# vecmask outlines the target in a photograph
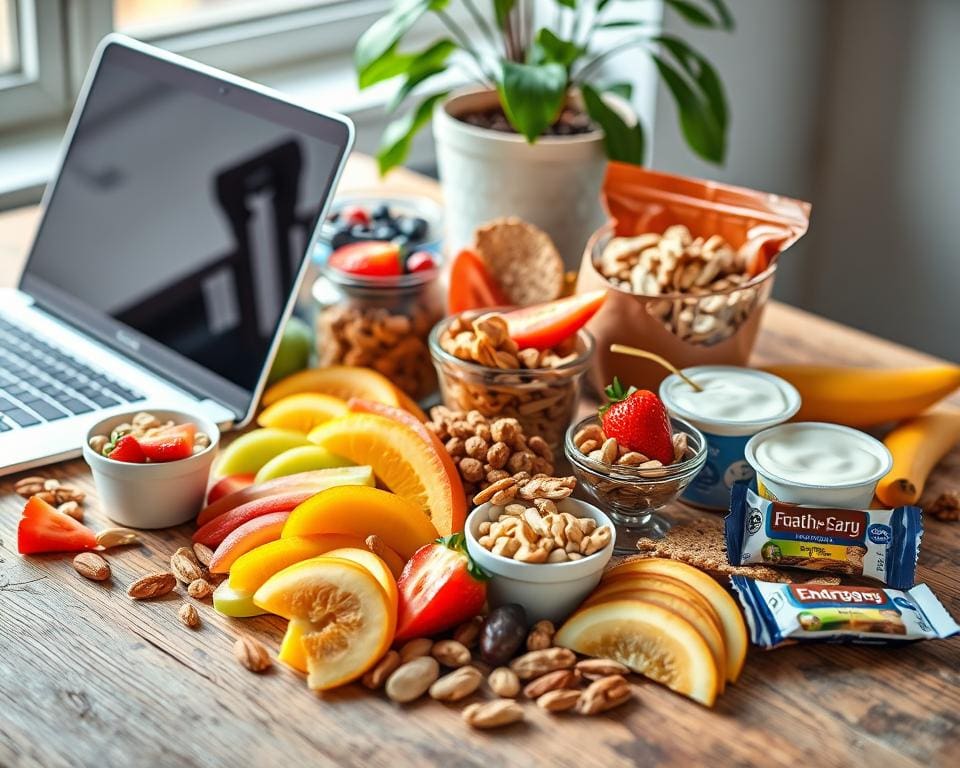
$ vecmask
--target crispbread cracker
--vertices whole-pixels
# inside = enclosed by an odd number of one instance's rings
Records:
[[[561,296],[564,288],[564,265],[561,257],[550,237],[543,231],[535,226],[514,217],[496,219],[478,228],[475,234],[475,249],[499,284],[505,295],[511,303],[522,306],[553,300]]]
[[[704,517],[690,522],[675,526],[669,530],[665,537],[658,539],[641,538],[636,546],[643,555],[681,561],[706,572],[714,578],[725,583],[730,575],[740,575],[768,582],[839,584],[840,578],[833,576],[819,576],[793,575],[785,570],[763,565],[732,566],[727,560],[723,519],[718,517]]]

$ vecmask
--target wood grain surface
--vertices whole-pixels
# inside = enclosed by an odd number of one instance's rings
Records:
[[[23,500],[12,493],[15,475],[0,482],[0,766],[365,766],[599,766],[657,765],[680,766],[956,766],[960,760],[960,638],[893,648],[811,645],[750,652],[743,676],[709,710],[636,677],[636,701],[598,717],[550,716],[527,704],[528,721],[491,734],[470,731],[461,721],[458,706],[425,700],[402,709],[356,685],[322,697],[309,693],[301,676],[277,664],[266,674],[254,675],[235,663],[230,649],[238,633],[249,632],[275,652],[284,628],[276,617],[235,620],[216,615],[208,601],[197,601],[202,627],[191,631],[177,621],[177,609],[187,597],[183,588],[161,600],[137,603],[125,596],[126,586],[147,572],[166,568],[170,553],[189,541],[190,526],[143,534],[144,544],[107,554],[114,576],[103,585],[85,580],[72,570],[69,556],[20,557],[14,541]],[[923,364],[929,357],[775,303],[769,307],[754,362],[811,361],[886,366]],[[918,579],[927,583],[955,617],[960,617],[960,524],[926,520]],[[87,520],[96,530],[108,526],[84,462],[77,460],[32,472],[75,484],[87,492]],[[960,447],[939,466],[929,492],[960,486]],[[408,176],[407,184],[435,195],[432,184]],[[665,513],[679,520],[690,513],[677,505]],[[0,216],[0,255],[3,259],[4,221]]]

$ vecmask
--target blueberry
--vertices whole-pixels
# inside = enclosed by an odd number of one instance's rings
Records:
[[[400,220],[399,225],[400,232],[407,236],[412,240],[421,241],[426,237],[428,229],[428,224],[425,219],[417,217],[406,217]]]
[[[355,225],[350,230],[350,235],[354,241],[359,241],[372,239],[372,231],[363,225]]]
[[[344,229],[338,229],[332,237],[330,242],[332,249],[337,249],[343,246],[354,242],[354,239],[349,231]]]
[[[374,208],[371,214],[371,218],[376,221],[387,220],[391,220],[391,215],[389,207],[385,204],[381,204]]]
[[[396,227],[389,224],[378,224],[373,230],[373,235],[374,239],[388,241],[395,237],[398,233]]]

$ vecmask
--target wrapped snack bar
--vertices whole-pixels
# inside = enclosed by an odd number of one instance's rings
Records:
[[[709,364],[744,365],[748,360],[773,283],[778,258],[807,231],[811,205],[801,201],[719,183],[671,175],[623,163],[610,162],[604,186],[604,200],[612,221],[596,232],[587,245],[578,278],[578,292],[611,288],[606,304],[587,326],[597,341],[598,356],[590,372],[590,381],[599,392],[614,374],[653,391],[664,377],[663,369],[647,361],[613,356],[608,347],[614,343],[637,345],[661,355],[680,368]]]
[[[784,584],[763,582],[740,576],[731,576],[731,582],[744,608],[753,644],[770,648],[797,641],[850,642],[872,644],[943,638],[960,633],[960,628],[927,586],[922,584],[907,591],[871,587],[812,584]]]
[[[765,564],[852,576],[863,576],[898,589],[905,589],[914,586],[915,571],[923,529],[920,508],[909,506],[887,509],[854,510],[794,505],[762,498],[744,483],[732,487],[730,509],[725,519],[725,537],[730,565]]]

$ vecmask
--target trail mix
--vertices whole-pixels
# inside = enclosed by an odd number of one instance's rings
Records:
[[[163,421],[155,415],[144,411],[134,415],[130,422],[121,423],[108,434],[99,434],[89,437],[89,446],[96,452],[111,459],[132,463],[160,463],[188,458],[209,448],[211,439],[206,433],[197,430],[194,423],[178,424],[170,419]]]
[[[612,531],[609,525],[598,526],[596,521],[589,517],[579,518],[568,512],[561,512],[552,499],[538,498],[531,504],[512,503],[502,507],[490,507],[489,520],[480,523],[478,529],[478,543],[494,554],[526,563],[558,563],[578,560],[602,551],[612,540]]]
[[[594,267],[614,285],[635,294],[654,297],[667,294],[687,294],[684,298],[665,300],[648,305],[649,311],[660,319],[666,328],[684,341],[705,345],[714,344],[732,335],[760,303],[758,299],[759,287],[739,288],[751,279],[745,255],[735,249],[721,236],[694,237],[685,225],[673,225],[661,233],[647,233],[632,237],[614,237],[606,246]]]
[[[506,321],[498,313],[486,313],[472,320],[462,315],[453,319],[440,336],[439,343],[442,349],[457,359],[480,365],[490,370],[478,374],[447,363],[440,363],[440,382],[445,402],[466,411],[476,410],[486,417],[510,417],[516,419],[528,434],[540,435],[552,446],[559,447],[564,425],[570,421],[579,391],[577,378],[559,370],[578,359],[576,334],[549,349],[520,348],[509,335]]]
[[[552,475],[554,471],[554,453],[543,437],[525,431],[519,420],[514,418],[488,418],[479,411],[453,411],[441,405],[431,409],[431,420],[427,425],[441,440],[458,469],[468,498],[496,483],[512,477],[519,472],[534,474]]]
[[[391,311],[383,307],[349,299],[323,308],[318,313],[316,322],[318,363],[320,367],[338,364],[370,367],[382,373],[412,398],[421,399],[436,390],[437,378],[427,350],[427,338],[434,324],[441,316],[440,312],[420,305],[413,305],[409,312]]]
[[[630,449],[618,443],[616,438],[606,436],[600,424],[589,424],[577,432],[574,437],[574,444],[578,450],[592,460],[605,464],[640,469],[658,469],[668,465],[657,459],[652,459],[642,453]],[[673,449],[673,463],[684,461],[688,456],[687,434],[678,431],[672,435]]]

